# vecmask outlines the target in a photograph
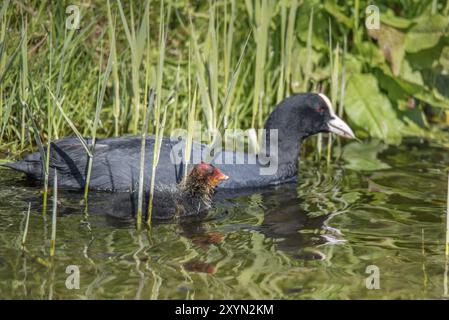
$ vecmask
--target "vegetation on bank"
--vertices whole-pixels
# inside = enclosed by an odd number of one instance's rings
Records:
[[[427,0],[384,1],[375,3],[380,11],[380,29],[368,29],[365,25],[369,1],[340,1],[334,0],[312,1],[228,0],[206,1],[170,0],[124,1],[34,1],[3,1],[0,11],[0,149],[14,154],[32,150],[38,137],[43,143],[69,135],[90,136],[115,136],[127,134],[145,134],[148,120],[148,132],[160,137],[176,128],[192,129],[194,120],[201,121],[208,130],[231,128],[260,128],[277,102],[296,92],[321,91],[330,97],[339,114],[349,121],[358,136],[379,138],[389,143],[399,143],[403,136],[418,136],[444,140],[444,125],[447,121],[449,104],[449,1]],[[66,8],[75,4],[80,10],[80,29],[67,29],[67,20],[73,19],[73,12]],[[149,109],[149,88],[154,89],[154,105]],[[321,136],[310,144],[321,149]],[[86,144],[86,153],[94,151]]]

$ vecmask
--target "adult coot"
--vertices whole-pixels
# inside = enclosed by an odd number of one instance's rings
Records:
[[[288,97],[277,106],[268,118],[265,125],[266,137],[261,153],[254,157],[249,153],[216,150],[212,158],[204,159],[210,150],[204,144],[193,143],[191,159],[189,163],[197,163],[206,159],[231,177],[219,185],[217,189],[236,190],[265,187],[296,180],[299,153],[302,140],[312,135],[322,132],[332,132],[343,137],[354,138],[354,134],[348,125],[334,113],[329,99],[324,94],[302,93]],[[136,136],[98,139],[95,146],[90,188],[95,190],[128,191],[136,188],[139,179],[141,138]],[[70,137],[56,141],[51,144],[50,166],[57,169],[59,186],[65,188],[84,188],[88,157],[79,139]],[[185,164],[176,160],[179,153],[183,151],[184,142],[164,137],[161,145],[159,161],[156,170],[156,180],[159,185],[175,186],[184,177]],[[24,172],[35,179],[42,179],[43,175],[41,156],[38,152],[27,156],[20,161],[3,165]],[[144,174],[145,188],[150,185],[155,137],[149,136],[146,142],[145,170]],[[50,183],[54,170],[50,170]],[[200,153],[201,159],[195,158]],[[90,139],[85,140],[90,144]]]

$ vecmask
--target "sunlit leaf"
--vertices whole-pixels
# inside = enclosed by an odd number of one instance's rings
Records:
[[[377,137],[389,142],[396,143],[401,140],[401,128],[403,124],[397,117],[396,113],[392,107],[391,103],[385,95],[380,92],[376,78],[370,74],[356,74],[349,78],[347,89],[345,96],[345,111],[348,117],[361,128],[370,133],[371,137]]]
[[[449,23],[449,18],[441,15],[436,14],[434,15],[424,15],[418,19],[416,24],[407,32],[405,39],[405,50],[408,52],[416,52],[425,49],[433,47],[438,43],[442,35],[447,31]]]
[[[343,159],[347,161],[345,167],[352,170],[363,171],[370,171],[386,169],[391,167],[377,158],[378,154],[387,148],[387,145],[383,144],[378,140],[362,144],[358,142],[353,142],[348,144],[344,147],[342,155]]]
[[[387,10],[384,14],[380,14],[380,21],[384,24],[388,25],[395,28],[404,29],[409,28],[413,22],[413,20],[402,17],[395,15],[393,11],[391,10]]]

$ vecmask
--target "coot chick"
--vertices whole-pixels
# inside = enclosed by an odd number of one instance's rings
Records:
[[[354,134],[348,125],[334,113],[330,100],[324,94],[300,93],[289,97],[276,106],[265,123],[266,135],[266,150],[270,152],[269,162],[262,161],[263,157],[257,154],[255,163],[248,160],[251,154],[240,151],[230,151],[216,150],[212,160],[208,159],[208,146],[194,141],[189,163],[197,163],[202,160],[209,162],[232,177],[216,188],[226,190],[227,194],[255,188],[262,188],[288,182],[297,181],[299,155],[302,141],[312,135],[322,132],[331,132],[346,138],[355,138]],[[90,187],[95,190],[128,191],[139,179],[141,138],[136,136],[97,139],[95,146]],[[76,136],[55,141],[51,145],[50,168],[57,168],[59,187],[74,189],[84,188],[88,157],[83,146]],[[161,145],[156,177],[157,182],[161,185],[174,186],[184,177],[185,162],[175,162],[174,158],[179,158],[179,154],[185,154],[185,141],[180,141],[169,138],[164,138]],[[36,152],[17,162],[3,165],[25,173],[35,179],[42,180],[43,165],[40,154]],[[155,138],[151,136],[146,140],[145,188],[148,188],[151,175]],[[277,141],[271,141],[270,132],[277,132]],[[54,170],[50,170],[49,182],[52,181]],[[276,169],[271,172],[264,172],[267,167]],[[195,159],[196,154],[201,154],[201,159]],[[244,159],[243,164],[237,159]],[[88,144],[92,141],[86,138]],[[272,146],[277,142],[277,148]]]
[[[153,218],[158,219],[171,219],[175,217],[195,216],[207,212],[211,207],[214,188],[223,181],[227,180],[229,177],[222,173],[221,170],[210,164],[202,162],[199,164],[195,165],[185,179],[182,180],[179,184],[174,187],[166,186],[156,186],[154,191],[153,204]]]

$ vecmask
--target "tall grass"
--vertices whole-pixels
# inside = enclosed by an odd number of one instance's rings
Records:
[[[313,33],[313,25],[314,13],[313,6],[310,12],[310,17],[308,27],[306,46],[306,52],[304,76],[304,80],[301,87],[302,91],[308,91],[309,87],[309,82],[311,77],[312,69],[312,55]]]
[[[116,34],[115,19],[113,22],[111,11],[110,1],[107,0],[108,31],[109,31],[110,48],[112,59],[112,70],[114,93],[114,98],[113,102],[114,106],[113,108],[114,126],[114,135],[117,136],[119,135],[120,117],[120,83],[118,71],[118,64],[116,42]]]
[[[199,105],[192,114],[212,131],[231,127],[238,128],[261,127],[266,116],[277,102],[297,91],[309,91],[318,85],[331,91],[331,79],[316,81],[314,70],[325,63],[315,61],[316,50],[313,36],[315,9],[299,1],[277,2],[266,0],[247,1],[223,0],[202,3],[195,7],[181,7],[171,0],[166,0],[162,7],[163,15],[158,8],[161,2],[147,0],[142,2],[109,1],[105,3],[95,2],[95,11],[88,6],[82,8],[81,28],[77,30],[65,30],[65,6],[59,3],[47,9],[30,0],[29,8],[39,7],[30,21],[29,11],[23,11],[6,1],[1,5],[0,38],[0,105],[2,116],[0,123],[0,140],[14,143],[9,148],[14,152],[21,146],[28,151],[31,147],[24,132],[28,124],[23,111],[16,106],[17,94],[26,102],[30,83],[35,87],[34,98],[39,103],[33,106],[32,113],[39,128],[46,128],[41,133],[43,142],[48,146],[50,141],[72,134],[74,125],[82,136],[93,136],[92,106],[99,97],[91,92],[97,85],[99,68],[105,69],[99,62],[104,53],[110,53],[112,81],[107,81],[101,116],[101,127],[97,127],[96,135],[107,136],[141,132],[145,109],[142,97],[146,92],[144,67],[149,55],[151,84],[157,78],[161,80],[157,85],[163,93],[155,96],[155,114],[157,114],[158,100],[167,95],[167,89],[175,86],[175,108],[167,110],[170,128],[187,128],[191,111],[193,93],[196,89]],[[166,21],[165,44],[161,45],[158,32],[150,33],[148,29],[157,30],[162,18]],[[308,30],[300,30],[298,22],[308,18]],[[50,89],[62,108],[59,108],[46,87]],[[158,69],[161,53],[164,57],[163,67]],[[40,81],[43,69],[48,75],[45,81]],[[305,53],[301,62],[297,62],[300,51]],[[150,133],[156,133],[156,126],[149,126]],[[189,76],[195,85],[187,85]],[[297,37],[302,31],[306,37]],[[294,78],[300,85],[291,83]]]
[[[140,160],[139,176],[138,195],[137,213],[136,226],[139,231],[141,227],[143,211],[144,189],[145,154],[146,152],[146,140],[148,129],[148,125],[150,114],[154,104],[154,90],[149,88],[150,76],[151,70],[150,55],[149,53],[151,44],[150,41],[150,27],[148,19],[147,22],[147,52],[145,68],[146,72],[145,77],[145,88],[148,88],[145,93],[145,97],[144,101],[147,106],[144,113],[144,122],[142,127],[141,137]]]
[[[164,2],[161,0],[159,15],[159,39],[158,43],[159,47],[159,51],[158,62],[156,70],[156,86],[154,112],[154,121],[155,139],[153,153],[151,177],[149,195],[147,218],[147,224],[151,225],[152,214],[153,210],[153,202],[155,185],[156,181],[157,167],[159,160],[161,146],[164,133],[167,111],[167,105],[170,101],[172,97],[169,98],[163,106],[162,101],[163,91],[162,92],[163,74],[165,62],[165,50],[167,37],[166,28],[166,18],[164,8]],[[169,8],[167,16],[170,17],[170,10]],[[169,20],[167,19],[167,25]]]
[[[146,28],[148,24],[150,1],[146,0],[144,10],[142,14],[142,20],[139,28],[137,31],[135,24],[133,2],[130,2],[130,15],[131,25],[128,24],[121,1],[117,0],[120,15],[126,36],[131,52],[131,71],[132,93],[132,99],[133,111],[131,114],[131,127],[130,132],[137,133],[141,110],[140,109],[141,104],[140,99],[140,93],[141,89],[140,82],[140,69],[142,62],[146,40],[147,33]]]
[[[105,71],[103,77],[101,84],[100,83],[101,76],[99,74],[99,81],[95,112],[95,116],[92,131],[92,135],[91,142],[89,147],[88,160],[88,164],[86,177],[84,195],[84,199],[87,206],[87,200],[90,181],[91,176],[94,153],[96,141],[97,129],[100,119],[100,114],[102,109],[106,88],[111,70],[112,69],[113,51],[110,51],[107,66]],[[101,59],[100,61],[100,67],[101,65]]]
[[[48,191],[49,172],[50,166],[50,158],[52,135],[52,130],[54,110],[52,101],[50,98],[50,94],[48,91],[47,96],[47,146],[45,158],[44,173],[43,201],[43,210],[42,210],[44,217],[47,211]],[[49,66],[48,68],[49,72],[47,82],[47,87],[50,88],[51,86],[52,63],[53,59],[53,52],[52,47],[51,36],[50,35],[49,48],[50,52],[49,59]]]
[[[206,122],[207,128],[212,132],[216,127],[213,110],[214,108],[212,100],[210,96],[210,92],[208,89],[207,81],[209,73],[207,73],[206,64],[203,60],[199,46],[196,31],[193,25],[192,20],[190,20],[190,29],[192,37],[191,43],[193,47],[194,51],[195,77],[198,83],[199,93],[201,97],[201,104],[204,117]],[[209,35],[212,31],[213,25],[209,27]],[[212,88],[209,90],[214,91]]]
[[[268,30],[271,19],[272,12],[274,11],[273,3],[267,0],[255,1],[254,16],[255,23],[254,27],[254,31],[256,46],[256,60],[255,65],[254,86],[253,91],[252,114],[251,127],[254,128],[261,123],[257,123],[258,117],[265,93],[263,84],[265,77],[265,71],[266,57],[268,49]],[[247,12],[253,12],[249,7]]]
[[[21,36],[23,40],[21,43],[21,60],[20,85],[21,83],[20,90],[20,96],[22,108],[21,123],[21,144],[20,148],[23,149],[25,141],[26,121],[26,110],[24,106],[27,103],[28,99],[28,50],[27,52],[28,46],[27,33],[28,29],[27,24],[27,16],[22,17],[22,29]]]
[[[340,64],[339,51],[339,47],[338,42],[335,49],[333,49],[332,44],[332,28],[329,20],[329,52],[331,77],[330,90],[330,99],[334,108],[338,108],[338,101],[339,79],[339,72]],[[328,136],[327,155],[326,159],[329,166],[331,160],[332,144],[332,140],[333,136],[330,134]],[[333,110],[337,113],[338,111],[337,109]]]
[[[191,45],[189,48],[188,65],[188,69],[189,69],[187,86],[188,92],[188,98],[190,109],[188,114],[187,125],[187,133],[185,149],[184,154],[184,163],[185,161],[184,170],[184,178],[187,177],[187,171],[191,156],[192,147],[193,143],[193,134],[195,122],[197,87],[195,84],[195,90],[192,97],[192,86],[191,71],[190,73],[191,67]]]
[[[278,88],[276,101],[279,102],[283,100],[285,96],[290,94],[291,90],[291,82],[292,64],[293,48],[295,41],[295,32],[296,16],[299,4],[299,1],[290,1],[290,3],[286,2],[282,2],[281,9],[281,16],[282,20],[281,25],[281,34],[280,57],[281,64]]]

